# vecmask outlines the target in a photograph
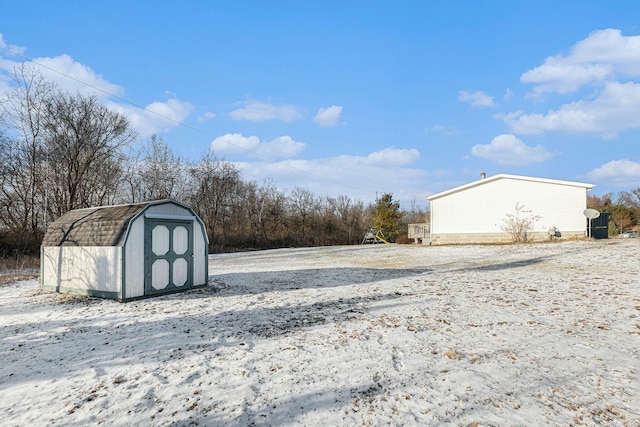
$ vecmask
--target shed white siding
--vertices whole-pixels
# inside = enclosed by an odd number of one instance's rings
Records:
[[[174,204],[163,204],[151,206],[145,211],[145,215],[149,216],[154,214],[157,215],[161,215],[165,217],[169,217],[171,215],[182,216],[186,216],[193,217],[193,214],[187,209],[178,205]]]
[[[538,219],[530,231],[539,238],[548,237],[548,230],[552,227],[557,227],[564,237],[584,236],[586,229],[586,222],[583,212],[586,207],[586,191],[594,186],[589,184],[509,175],[497,175],[491,178],[487,178],[428,197],[431,207],[431,236],[433,243],[479,243],[493,241],[507,241],[511,237],[503,230],[509,215],[516,215],[516,205],[521,207],[520,217],[538,216]]]
[[[46,247],[42,252],[42,269],[41,282],[55,284],[59,292],[84,293],[90,291],[114,297],[120,290],[122,273],[121,248],[108,246],[90,247],[79,247],[62,246],[58,247]]]
[[[144,279],[145,269],[144,258],[145,248],[144,239],[141,237],[139,238],[127,239],[124,247],[126,272],[125,275],[125,282],[127,285],[124,291],[126,300],[137,296],[144,295]],[[144,218],[139,217],[132,222],[129,229],[129,234],[134,236],[144,236]]]
[[[208,243],[204,238],[203,234],[194,232],[194,253],[193,278],[194,286],[204,285],[208,284]],[[205,256],[198,256],[198,254],[205,254]]]

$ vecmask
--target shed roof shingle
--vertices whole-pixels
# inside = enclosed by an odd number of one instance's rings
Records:
[[[122,245],[130,220],[151,203],[145,203],[99,207],[74,210],[68,212],[50,224],[42,242],[42,246],[118,246]]]

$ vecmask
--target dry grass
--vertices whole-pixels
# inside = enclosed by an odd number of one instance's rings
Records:
[[[0,285],[2,285],[20,280],[25,280],[38,277],[39,271],[39,258],[35,256],[23,255],[19,255],[14,257],[0,258]]]
[[[84,305],[99,304],[103,300],[86,295],[76,294],[60,293],[53,291],[38,289],[29,292],[25,292],[25,296],[46,296],[47,303],[55,304]]]
[[[461,360],[463,359],[463,355],[455,350],[451,350],[444,353],[444,355],[450,359],[455,360]]]

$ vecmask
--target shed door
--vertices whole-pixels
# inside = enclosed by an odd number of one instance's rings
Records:
[[[147,219],[145,223],[145,295],[151,295],[171,292],[192,287],[193,281],[192,273],[193,269],[193,226],[191,221],[151,220]]]

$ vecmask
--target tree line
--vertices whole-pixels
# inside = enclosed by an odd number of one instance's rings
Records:
[[[610,193],[601,196],[591,195],[587,195],[587,206],[602,212],[606,212],[610,213],[609,230],[609,235],[614,236],[625,231],[633,229],[640,226],[640,187],[630,191],[622,191],[616,194]]]
[[[11,92],[0,101],[0,255],[37,252],[48,223],[70,210],[95,206],[135,203],[163,199],[173,199],[192,207],[207,227],[211,252],[296,246],[359,244],[369,226],[385,228],[391,239],[400,235],[407,222],[425,222],[427,213],[414,206],[406,213],[389,192],[370,205],[346,196],[317,196],[305,188],[296,187],[288,191],[280,190],[270,180],[262,183],[244,180],[237,166],[206,151],[197,161],[188,161],[175,154],[159,135],[140,142],[127,116],[102,105],[96,96],[62,91],[31,68],[22,65],[15,70]]]

